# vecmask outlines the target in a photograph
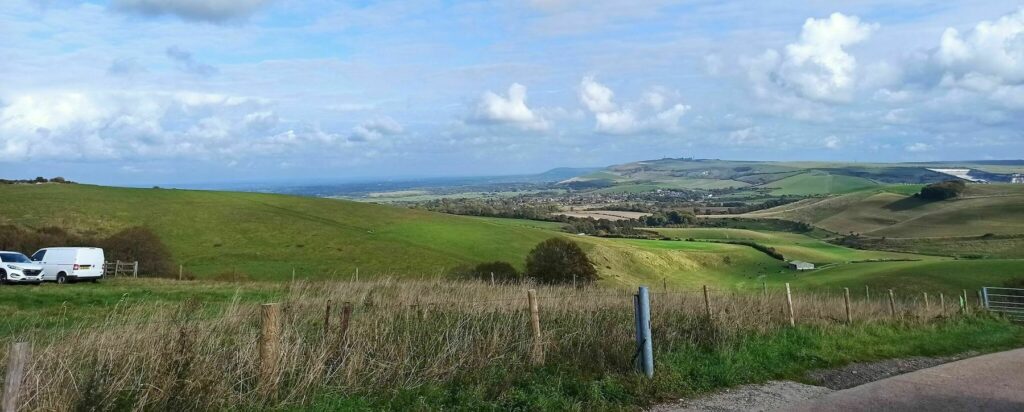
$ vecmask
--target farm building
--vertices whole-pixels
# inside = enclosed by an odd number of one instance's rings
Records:
[[[789,268],[795,270],[800,271],[813,270],[815,267],[813,263],[811,263],[800,261],[789,261],[788,264]]]

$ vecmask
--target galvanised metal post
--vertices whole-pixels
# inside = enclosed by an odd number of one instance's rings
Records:
[[[982,288],[983,302],[983,306],[987,311],[989,308],[988,287],[984,287]]]
[[[636,297],[637,302],[638,326],[638,337],[642,338],[639,349],[641,371],[649,378],[653,377],[654,373],[653,348],[651,332],[650,313],[650,301],[648,288],[641,286]]]

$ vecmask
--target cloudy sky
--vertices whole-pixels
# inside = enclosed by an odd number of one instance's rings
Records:
[[[86,182],[132,185],[179,183],[534,173],[558,166],[597,166],[661,157],[803,160],[902,161],[1024,158],[1024,3],[1009,1],[860,0],[837,2],[669,0],[362,1],[324,0],[3,0],[0,4],[0,177],[62,176]]]

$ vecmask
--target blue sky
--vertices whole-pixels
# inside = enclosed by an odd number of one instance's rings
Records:
[[[1024,158],[1024,6],[1018,2],[897,1],[791,2],[552,0],[469,2],[440,1],[156,0],[6,0],[0,3],[0,176],[9,178],[59,175],[86,182],[133,185],[178,183],[533,173],[560,166],[599,166],[660,157],[695,157],[765,160],[909,161]]]

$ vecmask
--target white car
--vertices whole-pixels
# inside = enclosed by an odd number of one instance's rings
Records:
[[[95,282],[103,278],[105,261],[103,249],[90,247],[55,247],[41,249],[32,255],[32,260],[43,267],[43,281],[54,281],[61,284],[80,280]]]
[[[29,283],[38,284],[43,281],[43,277],[42,273],[43,269],[41,265],[35,264],[27,257],[23,254],[19,252],[0,251],[0,282],[7,283]]]

